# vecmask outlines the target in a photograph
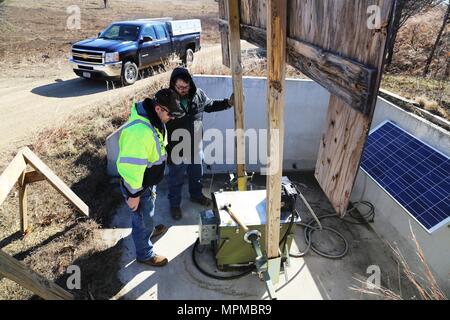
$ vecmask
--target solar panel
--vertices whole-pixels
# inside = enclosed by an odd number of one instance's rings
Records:
[[[390,121],[386,121],[372,131],[368,138],[361,164],[361,168],[417,221],[429,234],[450,222],[450,160],[447,156],[419,140]]]

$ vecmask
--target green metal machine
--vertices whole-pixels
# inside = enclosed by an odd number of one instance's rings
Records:
[[[275,294],[271,283],[277,283],[279,274],[269,276],[269,269],[264,251],[266,239],[265,235],[266,223],[266,190],[259,190],[255,191],[221,191],[213,193],[213,210],[203,211],[200,216],[199,240],[201,245],[213,245],[217,268],[222,271],[229,271],[239,267],[254,265],[260,276],[266,283],[270,297]],[[296,225],[300,220],[295,208],[295,204],[298,195],[296,190],[287,178],[283,176],[282,185],[282,191],[280,225],[280,251],[281,263],[288,264],[290,247],[293,239]]]

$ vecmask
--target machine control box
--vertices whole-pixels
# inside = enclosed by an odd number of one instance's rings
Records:
[[[200,245],[209,245],[213,242],[217,240],[217,229],[219,224],[219,220],[214,211],[210,209],[211,210],[201,211],[199,219],[200,219],[199,224],[199,237]]]

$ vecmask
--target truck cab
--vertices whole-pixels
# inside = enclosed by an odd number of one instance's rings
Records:
[[[139,71],[147,69],[165,62],[173,55],[181,57],[183,63],[193,62],[194,53],[201,49],[200,41],[201,25],[200,20],[196,19],[188,20],[174,20],[168,19],[143,19],[132,21],[123,21],[112,23],[95,38],[79,41],[72,46],[72,56],[70,60],[75,74],[84,78],[110,80],[121,80],[126,85],[132,84],[139,78]]]

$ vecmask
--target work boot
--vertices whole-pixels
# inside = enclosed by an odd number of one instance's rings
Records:
[[[167,232],[168,228],[162,224],[160,224],[155,227],[152,233],[151,238],[152,239]]]
[[[140,263],[150,265],[148,266],[160,267],[164,266],[168,263],[168,259],[166,257],[159,255],[156,254],[156,255],[151,258],[151,259],[143,261],[139,260],[135,260]]]
[[[203,206],[209,207],[212,203],[212,201],[208,198],[203,195],[202,195],[198,198],[191,197],[190,200],[195,203],[197,203]]]
[[[182,217],[182,212],[180,207],[171,207],[170,209],[172,217],[175,220],[180,220]]]

